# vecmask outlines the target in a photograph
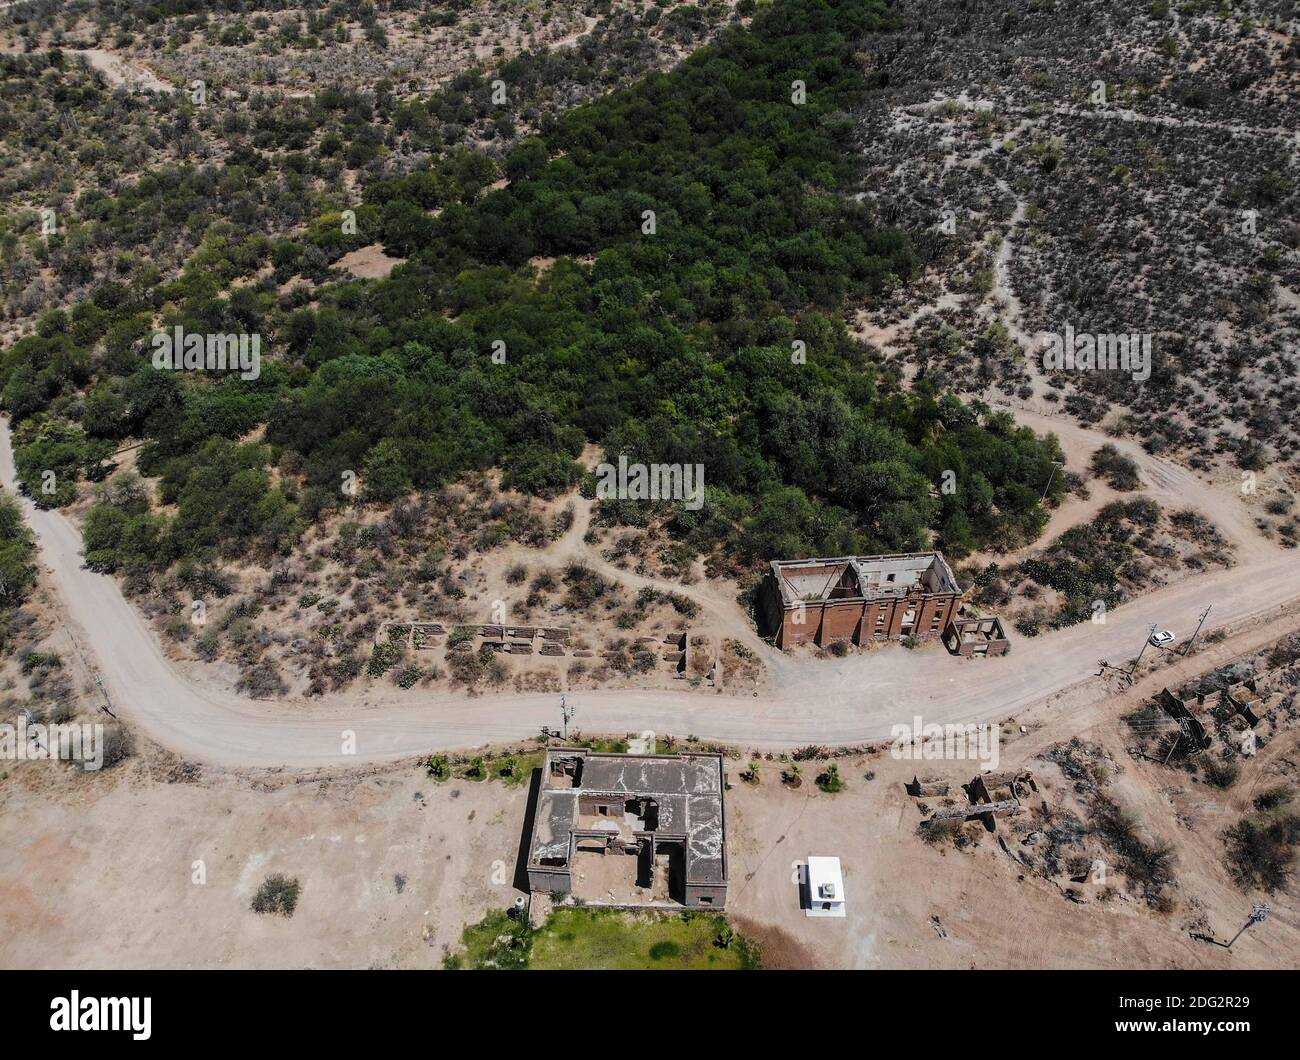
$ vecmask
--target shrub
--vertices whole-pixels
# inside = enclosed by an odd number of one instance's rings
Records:
[[[828,794],[840,793],[846,786],[838,771],[837,764],[831,763],[827,770],[817,776],[816,783],[819,789]]]
[[[394,666],[404,655],[405,649],[403,643],[392,641],[385,641],[376,645],[373,650],[367,666],[367,671],[371,677],[379,677]]]
[[[1278,787],[1260,794],[1254,800],[1254,807],[1261,812],[1275,809],[1292,801],[1292,793],[1286,788]]]
[[[102,743],[103,749],[103,768],[110,768],[124,761],[134,753],[134,742],[131,733],[121,723],[113,723],[106,726],[103,731]]]
[[[817,745],[809,745],[804,747],[796,749],[792,756],[795,762],[825,758],[829,756],[828,750],[824,747]]]
[[[1141,484],[1138,466],[1135,461],[1121,454],[1114,445],[1106,444],[1093,453],[1090,463],[1091,468],[1095,475],[1106,479],[1115,490],[1125,491],[1137,489]]]
[[[237,689],[256,699],[266,699],[285,694],[289,688],[282,679],[277,666],[272,660],[264,659],[263,660],[243,670],[237,683]]]
[[[1300,840],[1300,815],[1258,813],[1244,819],[1224,832],[1228,867],[1235,881],[1244,889],[1257,887],[1271,893],[1283,887],[1291,874],[1296,845]]]
[[[918,835],[928,844],[937,845],[954,840],[961,827],[959,822],[951,819],[932,822],[923,821],[918,827]]]
[[[1041,631],[1041,624],[1038,619],[1028,618],[1020,618],[1015,624],[1015,628],[1023,635],[1027,637],[1035,637],[1039,635]]]
[[[611,585],[598,574],[584,564],[575,562],[566,569],[563,579],[567,589],[566,604],[571,610],[584,611],[590,607],[610,590]]]
[[[420,667],[416,665],[407,665],[399,672],[395,678],[395,682],[401,689],[410,689],[425,675],[425,671]]]
[[[451,631],[448,637],[448,650],[453,649],[463,644],[471,642],[476,637],[476,629],[471,626],[456,626]]]
[[[688,618],[694,618],[700,613],[700,607],[697,602],[690,598],[678,593],[668,593],[669,602],[676,612]]]
[[[1093,801],[1095,830],[1119,856],[1121,868],[1127,877],[1140,887],[1148,904],[1155,908],[1162,907],[1164,889],[1173,882],[1175,857],[1171,847],[1163,842],[1147,843],[1139,836],[1136,820],[1107,798],[1096,794]]]
[[[260,914],[270,914],[291,917],[295,911],[300,892],[300,885],[297,879],[278,874],[272,874],[266,878],[254,896],[251,905],[252,910]]]
[[[1226,789],[1232,786],[1240,776],[1240,765],[1234,761],[1227,761],[1209,760],[1204,767],[1205,780],[1212,785],[1221,789]]]

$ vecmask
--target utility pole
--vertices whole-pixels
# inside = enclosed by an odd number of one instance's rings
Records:
[[[1181,722],[1178,735],[1173,742],[1162,764],[1167,765],[1174,752],[1177,748],[1183,737]]]
[[[1257,923],[1261,923],[1266,920],[1271,911],[1271,907],[1266,904],[1256,904],[1252,909],[1247,921],[1239,930],[1235,936],[1224,946],[1229,949],[1236,940],[1251,926]]]
[[[1133,675],[1150,641],[1150,637],[1154,635],[1158,625],[1153,623],[1149,628],[1148,638],[1144,642],[1139,654],[1133,661],[1130,668],[1126,673],[1126,676],[1130,685],[1133,683]]]
[[[564,726],[563,733],[563,737],[567,742],[567,726],[569,721],[573,718],[576,713],[576,708],[567,703],[567,696],[562,694],[561,701],[562,718]]]
[[[1261,904],[1252,909],[1251,914],[1243,924],[1242,929],[1232,937],[1227,944],[1231,950],[1233,942],[1242,937],[1246,929],[1254,923],[1264,923],[1269,917],[1269,913],[1273,912],[1273,907],[1267,904]]]
[[[102,678],[99,673],[89,662],[77,641],[70,628],[64,627],[75,651],[98,688],[104,700],[99,709],[114,719],[118,718],[112,708],[112,702]]]
[[[1200,614],[1198,624],[1194,633],[1185,646],[1182,653],[1183,656],[1188,655],[1198,635],[1212,608],[1212,605],[1208,605],[1204,611]]]
[[[1055,470],[1059,467],[1065,467],[1064,462],[1052,461],[1052,468],[1049,474],[1049,479],[1045,485],[1043,493],[1040,499],[1040,504],[1044,502],[1054,476]]]
[[[22,708],[21,712],[27,725],[32,726],[36,725],[35,718],[30,709]],[[36,732],[31,734],[38,746],[43,750],[48,751],[48,747]]]

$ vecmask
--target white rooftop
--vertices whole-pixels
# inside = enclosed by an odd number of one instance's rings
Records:
[[[846,916],[845,894],[839,857],[811,856],[807,858],[806,876],[809,905],[805,912],[808,917],[837,917],[842,918]]]

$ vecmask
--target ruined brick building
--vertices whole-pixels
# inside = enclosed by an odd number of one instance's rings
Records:
[[[907,636],[940,637],[958,611],[962,595],[952,571],[940,551],[917,553],[823,559],[773,561],[761,591],[760,608],[769,633],[774,634],[778,648],[809,641],[821,647],[840,640],[858,644]]]
[[[601,754],[582,748],[548,748],[535,807],[527,869],[530,890],[575,896],[605,904],[655,903],[654,879],[665,875],[668,889],[661,899],[692,907],[723,908],[728,890],[722,755],[693,753],[670,755]],[[627,865],[628,879],[635,873],[637,889],[623,888],[613,898],[606,892],[583,894],[575,867],[584,857],[591,876],[598,876],[597,864],[611,858]]]

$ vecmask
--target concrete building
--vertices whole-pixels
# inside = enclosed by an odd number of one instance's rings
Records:
[[[655,904],[656,879],[664,879],[663,900],[691,907],[724,908],[727,894],[727,869],[723,759],[717,754],[644,755],[595,753],[583,748],[548,748],[534,812],[527,869],[530,890],[577,895],[589,904]],[[601,880],[599,893],[584,893],[580,883],[588,874]],[[612,875],[601,870],[611,857],[622,861],[626,858],[626,870],[615,866]],[[621,886],[619,878],[636,876],[636,890]],[[584,857],[591,872],[574,872]]]
[[[846,916],[846,899],[839,857],[811,856],[807,860],[805,875],[807,890],[805,913],[807,917],[825,917],[842,918]]]
[[[780,648],[807,641],[822,646],[841,640],[858,644],[907,636],[940,637],[958,611],[962,594],[949,565],[939,551],[919,553],[825,559],[773,561],[761,594],[762,617]]]

